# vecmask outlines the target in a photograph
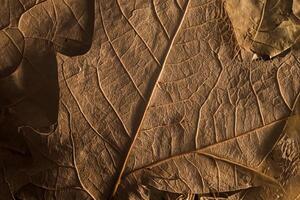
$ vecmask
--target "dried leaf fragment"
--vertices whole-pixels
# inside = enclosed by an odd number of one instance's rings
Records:
[[[291,48],[296,42],[300,34],[300,20],[297,18],[299,6],[299,1],[294,0],[225,0],[225,6],[229,16],[239,43],[241,47],[258,55],[261,57],[266,56],[272,58]]]

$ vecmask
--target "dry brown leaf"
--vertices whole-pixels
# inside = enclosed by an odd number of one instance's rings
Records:
[[[251,56],[242,52],[235,22],[230,16],[236,13],[226,11],[223,0],[103,0],[87,1],[80,0],[8,1],[4,3],[9,9],[1,10],[1,37],[2,54],[0,73],[1,112],[0,119],[1,141],[0,148],[6,151],[0,155],[3,172],[0,176],[0,191],[6,199],[38,200],[91,199],[95,200],[118,199],[222,199],[243,200],[273,199],[292,200],[299,196],[298,185],[299,179],[298,162],[288,162],[289,148],[281,152],[281,146],[288,146],[294,150],[298,144],[298,135],[290,128],[297,125],[296,104],[300,89],[300,73],[299,50],[294,48],[284,56],[265,61],[252,61]],[[10,34],[14,37],[15,44],[8,43]],[[18,75],[18,70],[27,69],[31,70]],[[259,8],[261,1],[257,1],[254,8]],[[291,143],[286,137],[294,137]],[[289,167],[280,168],[282,163]],[[94,22],[93,40],[91,34]],[[55,127],[57,115],[59,123]],[[58,97],[58,82],[60,90]]]
[[[300,2],[297,0],[225,0],[225,7],[233,25],[237,40],[241,46],[243,48],[256,54],[260,57],[266,57],[272,58],[284,52],[292,47],[296,42],[300,34],[300,27],[299,10]]]

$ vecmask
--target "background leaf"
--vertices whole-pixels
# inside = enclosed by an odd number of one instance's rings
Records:
[[[300,33],[300,22],[298,16],[297,18],[298,13],[299,1],[295,0],[257,0],[259,1],[250,0],[242,1],[228,0],[224,3],[234,28],[237,39],[241,47],[256,54],[260,57],[265,57],[272,58],[284,52],[294,45],[295,45]]]

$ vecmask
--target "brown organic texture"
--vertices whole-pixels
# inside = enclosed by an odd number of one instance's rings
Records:
[[[243,48],[256,54],[256,56],[263,57],[268,57],[272,58],[291,48],[296,42],[300,34],[300,21],[299,14],[300,0],[225,0],[225,6],[228,14],[232,22],[237,39],[239,43]]]
[[[288,40],[283,43],[292,50],[270,60],[252,60],[252,54],[244,51],[235,19],[244,17],[242,12],[228,10],[228,1],[216,0],[94,0],[47,0],[43,1],[1,0],[6,7],[1,9],[1,29],[0,101],[1,105],[0,126],[0,199],[43,200],[104,200],[108,199],[127,200],[155,200],[164,199],[199,200],[214,199],[247,200],[297,200],[300,196],[299,147],[300,119],[300,54],[298,45],[291,45]],[[259,16],[261,1],[251,1],[255,9],[251,14]],[[283,1],[278,1],[274,9],[285,10]],[[275,12],[265,20],[277,20]]]

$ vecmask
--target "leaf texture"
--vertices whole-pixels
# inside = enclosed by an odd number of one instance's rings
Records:
[[[208,0],[103,0],[87,1],[65,0],[25,1],[4,1],[8,9],[1,10],[1,38],[0,93],[1,113],[0,117],[1,153],[0,194],[10,199],[58,199],[91,199],[96,200],[117,199],[144,200],[161,199],[221,199],[244,200],[272,199],[293,200],[299,197],[298,147],[300,74],[299,49],[284,40],[284,48],[292,48],[284,55],[268,60],[252,60],[252,55],[245,51],[240,39],[247,27],[242,27],[237,33],[237,23],[231,16],[238,16],[237,12],[228,10],[228,4],[234,1]],[[260,15],[262,1],[252,1],[255,21]],[[284,2],[280,1],[273,9],[282,8]],[[276,20],[276,12],[268,20]]]
[[[225,2],[226,6],[225,6],[233,25],[237,39],[241,47],[256,54],[261,57],[267,57],[272,58],[286,51],[296,44],[300,34],[300,21],[297,15],[299,15],[299,1],[295,0],[264,0],[260,1],[249,0],[243,1],[227,0]],[[235,12],[236,8],[239,12]]]

